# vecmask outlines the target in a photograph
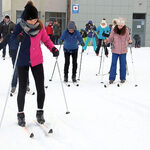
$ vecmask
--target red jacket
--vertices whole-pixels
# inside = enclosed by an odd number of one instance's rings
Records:
[[[53,35],[53,32],[52,25],[48,25],[46,28],[47,34],[49,35]]]

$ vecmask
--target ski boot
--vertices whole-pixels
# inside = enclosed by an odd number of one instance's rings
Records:
[[[113,84],[114,80],[109,80],[109,84]]]
[[[125,83],[125,80],[121,80],[120,83]]]
[[[44,111],[42,110],[37,110],[36,116],[37,120],[38,123],[43,124],[44,124],[45,120],[43,115]]]
[[[12,87],[10,94],[10,96],[13,96],[15,94],[16,88],[17,87]]]
[[[68,82],[68,76],[64,76],[64,82]]]
[[[24,127],[26,123],[25,120],[25,114],[23,113],[18,113],[17,115],[18,121],[18,125],[22,127]]]
[[[76,77],[74,74],[72,77],[72,81],[75,82],[77,82]]]

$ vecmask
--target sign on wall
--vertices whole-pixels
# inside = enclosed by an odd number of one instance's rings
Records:
[[[73,4],[72,7],[72,13],[74,14],[75,13],[79,13],[79,4]]]

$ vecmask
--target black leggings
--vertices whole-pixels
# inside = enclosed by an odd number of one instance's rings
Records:
[[[107,44],[104,43],[102,39],[98,39],[98,43],[96,51],[96,52],[98,55],[101,47],[102,46],[104,47],[105,55],[109,55],[108,54]],[[103,44],[104,45],[102,45],[102,44]]]
[[[31,68],[32,73],[34,78],[37,92],[37,107],[40,109],[42,109],[44,104],[45,95],[44,82],[44,76],[43,65],[42,64],[32,67]],[[24,111],[25,98],[26,92],[26,87],[28,78],[29,66],[25,66],[21,67],[18,67],[19,84],[19,90],[17,100],[18,107],[18,111],[20,112]]]
[[[78,51],[71,53],[67,51],[65,53],[64,51],[65,61],[64,70],[64,74],[67,78],[68,75],[70,62],[70,57],[72,54],[72,65],[73,63],[72,68],[72,76],[76,76],[77,67],[77,63]]]

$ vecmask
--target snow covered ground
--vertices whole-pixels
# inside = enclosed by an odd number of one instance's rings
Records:
[[[55,60],[47,49],[42,45],[43,49],[44,61],[45,85],[48,85],[48,89],[46,89],[46,93],[45,106],[44,105],[46,123],[48,126],[53,128],[54,132],[51,136],[46,136],[42,130],[34,123],[36,111],[36,95],[26,95],[25,112],[27,125],[32,132],[34,132],[35,138],[31,139],[23,129],[17,125],[17,104],[16,102],[17,94],[13,97],[9,97],[4,118],[0,132],[0,150],[31,150],[29,149],[37,150],[150,150],[150,95],[149,91],[150,79],[150,72],[149,68],[150,60],[150,48],[133,48],[133,62],[135,70],[135,76],[133,70],[130,50],[127,56],[129,74],[127,77],[127,82],[122,87],[117,87],[116,84],[105,88],[101,81],[108,82],[108,76],[111,60],[111,53],[107,59],[105,56],[104,63],[104,76],[96,76],[99,68],[100,57],[95,56],[92,46],[90,47],[83,54],[82,69],[80,78],[81,80],[79,88],[71,84],[71,87],[64,86],[67,101],[70,114],[66,115],[66,109],[58,72],[57,68],[56,68],[53,80],[51,83],[49,80],[51,76]],[[8,53],[5,61],[0,58],[0,67],[1,71],[0,76],[0,118],[2,114],[10,82],[12,71],[12,66]],[[61,48],[60,56],[58,61],[60,66],[62,78],[63,76],[63,69],[64,61],[63,52]],[[30,88],[36,92],[33,78],[30,71]],[[78,60],[79,62],[81,48],[80,48]],[[71,65],[69,76],[71,80]],[[117,75],[116,81],[119,81],[119,75]],[[138,87],[135,86],[137,80]]]

